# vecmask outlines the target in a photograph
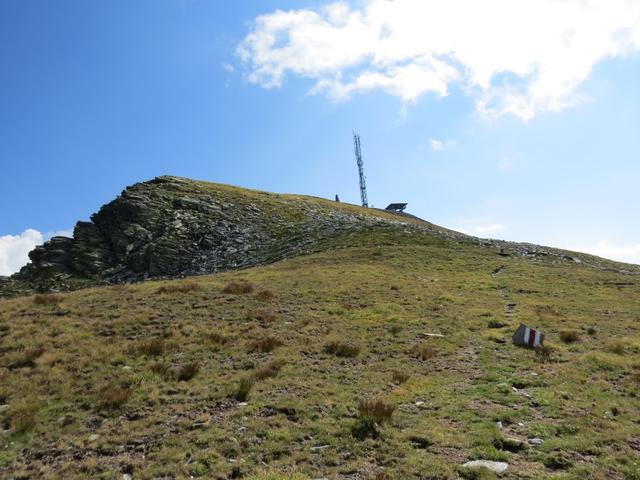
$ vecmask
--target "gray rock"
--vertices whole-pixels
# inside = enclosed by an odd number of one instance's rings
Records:
[[[469,468],[486,468],[496,473],[501,473],[505,472],[508,468],[508,464],[504,462],[500,462],[485,460],[473,460],[475,461],[466,462],[462,467]]]
[[[536,437],[537,438],[534,438],[528,439],[528,443],[533,446],[538,446],[543,444],[544,442],[544,440]]]

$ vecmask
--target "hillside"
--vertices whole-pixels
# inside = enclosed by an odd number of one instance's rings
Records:
[[[42,478],[169,479],[173,478],[334,479],[577,478],[640,479],[640,280],[638,267],[539,246],[475,239],[419,220],[309,197],[276,195],[172,177],[163,177],[133,186],[75,230],[73,239],[55,239],[31,255],[33,263],[4,284],[5,293],[16,297],[0,299],[0,478]],[[546,348],[535,351],[514,346],[510,336],[521,321],[546,333]],[[470,460],[500,461],[509,465],[502,474],[462,466]],[[72,292],[14,296],[22,292],[79,289]]]

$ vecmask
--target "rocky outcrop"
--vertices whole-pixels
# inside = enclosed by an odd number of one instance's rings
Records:
[[[39,291],[68,289],[88,284],[134,281],[150,278],[173,277],[202,274],[272,262],[293,255],[309,251],[323,239],[376,225],[404,225],[400,220],[357,213],[352,208],[317,199],[307,199],[245,190],[175,177],[164,176],[128,187],[118,198],[102,207],[88,222],[77,222],[72,238],[56,237],[29,253],[31,263],[12,277],[12,281],[21,283]]]

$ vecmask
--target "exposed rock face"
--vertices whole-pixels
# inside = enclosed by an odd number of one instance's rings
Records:
[[[300,200],[290,197],[189,180],[176,177],[161,177],[128,187],[118,198],[102,207],[88,222],[78,222],[74,230],[73,238],[55,237],[28,254],[32,262],[11,278],[38,290],[64,290],[78,285],[108,282],[133,281],[153,277],[174,277],[208,273],[276,261],[292,254],[302,253],[324,238],[380,224],[404,224],[392,219],[354,213],[347,208],[334,208],[331,202]]]

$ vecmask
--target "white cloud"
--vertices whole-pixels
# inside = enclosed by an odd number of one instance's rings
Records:
[[[444,146],[444,142],[440,140],[431,138],[433,139],[429,139],[430,146],[433,151],[439,151],[443,150]]]
[[[506,230],[506,226],[502,224],[493,223],[495,224],[479,225],[472,228],[472,232],[483,235],[488,234],[492,234],[502,232]]]
[[[474,235],[483,236],[496,234],[507,230],[507,226],[497,223],[488,223],[486,224],[478,223],[474,221],[466,225],[458,227],[453,229],[470,235]]]
[[[526,120],[543,111],[558,111],[585,101],[577,89],[589,76],[595,64],[604,59],[618,57],[640,50],[640,0],[445,0],[437,1],[411,0],[366,0],[361,8],[344,1],[331,3],[320,9],[279,10],[256,18],[252,29],[238,47],[238,55],[248,66],[248,80],[267,88],[280,87],[288,74],[313,80],[312,94],[324,93],[333,99],[344,100],[356,93],[381,90],[400,98],[404,104],[414,103],[427,93],[446,97],[452,85],[458,85],[472,97],[479,112],[493,116],[512,114]]]
[[[640,264],[640,244],[630,245],[612,245],[608,240],[602,240],[597,243],[592,245],[574,245],[565,247],[569,250],[588,253],[601,257],[628,263]]]
[[[24,265],[28,262],[28,254],[35,246],[43,243],[44,239],[42,233],[33,229],[27,229],[22,234],[16,235],[8,235],[0,236],[0,275],[8,276],[18,271]]]
[[[235,72],[235,68],[232,64],[225,62],[224,61],[221,65],[224,71],[230,74]]]
[[[74,234],[72,230],[63,230],[52,232],[48,232],[44,234],[34,229],[28,229],[18,235],[8,235],[0,236],[0,275],[4,276],[8,276],[20,270],[20,268],[29,262],[28,253],[38,245],[40,245],[53,236],[63,236],[70,237]]]

